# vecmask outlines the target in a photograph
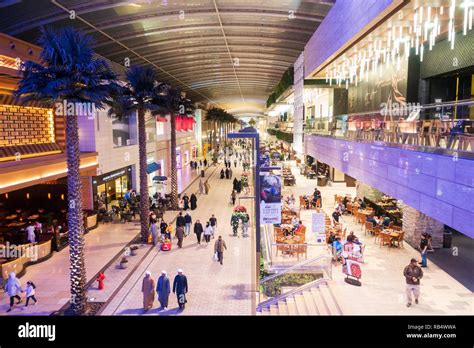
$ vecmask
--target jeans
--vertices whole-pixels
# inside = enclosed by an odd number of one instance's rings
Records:
[[[421,263],[422,263],[421,265],[422,267],[426,267],[427,265],[427,252],[425,252],[423,253],[422,251],[421,256],[421,260],[422,258]]]
[[[216,225],[212,226],[211,224],[212,230],[212,237],[214,238],[215,233],[217,226]]]
[[[247,236],[248,234],[248,225],[244,223],[242,227],[243,232],[243,236]]]
[[[217,252],[218,259],[218,263],[219,261],[222,266],[223,262],[223,252]]]
[[[191,227],[191,223],[186,223],[185,228],[185,234],[187,237],[190,233]]]
[[[204,237],[206,242],[209,243],[210,241],[210,239],[211,235],[205,235]]]
[[[411,304],[412,297],[411,296],[412,291],[416,300],[417,298],[418,300],[420,293],[420,285],[415,285],[407,284],[406,287],[406,289],[407,303]]]

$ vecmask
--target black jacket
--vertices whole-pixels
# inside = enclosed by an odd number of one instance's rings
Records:
[[[194,226],[194,233],[197,234],[201,234],[203,231],[203,227],[201,223],[195,223]]]
[[[184,216],[185,222],[186,223],[192,223],[192,217],[190,215],[186,215]]]
[[[185,224],[186,222],[184,217],[182,216],[178,216],[176,220],[176,225],[177,227],[181,226],[185,226]]]
[[[181,294],[186,293],[188,292],[188,288],[187,279],[185,275],[179,275],[179,274],[174,278],[173,287],[173,293]]]

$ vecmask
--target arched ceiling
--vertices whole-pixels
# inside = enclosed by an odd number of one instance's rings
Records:
[[[157,69],[160,79],[182,88],[192,100],[217,104],[236,114],[262,114],[267,98],[285,70],[292,65],[313,33],[329,11],[335,0],[320,1],[316,0],[138,0],[134,1],[104,0],[87,1],[83,0],[9,0],[0,9],[0,31],[27,41],[35,42],[40,25],[62,26],[71,24],[95,36],[97,53],[123,66],[127,57],[134,64],[151,64]],[[69,11],[74,11],[75,19],[70,19]]]

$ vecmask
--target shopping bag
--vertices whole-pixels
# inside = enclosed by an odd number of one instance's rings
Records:
[[[148,236],[148,238],[147,243],[150,244],[153,242],[152,234],[150,233]]]
[[[218,261],[218,254],[216,251],[213,258],[215,260],[213,261]]]

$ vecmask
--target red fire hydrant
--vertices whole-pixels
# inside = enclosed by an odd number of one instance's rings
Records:
[[[104,283],[105,275],[101,272],[100,272],[97,279],[98,283],[98,289],[100,290],[104,289]]]

